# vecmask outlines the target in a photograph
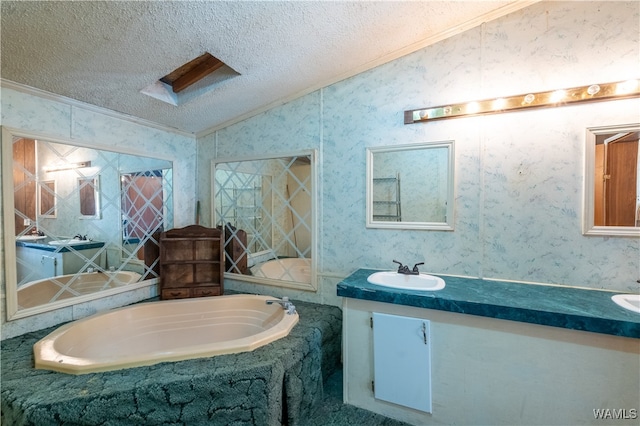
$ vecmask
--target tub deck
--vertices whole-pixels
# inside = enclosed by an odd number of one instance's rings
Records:
[[[301,319],[287,337],[250,352],[159,364],[151,366],[76,376],[33,368],[33,344],[57,327],[30,333],[1,342],[1,425],[48,425],[71,424],[78,425],[183,424],[304,425],[304,421],[315,409],[323,396],[323,380],[339,367],[341,347],[342,311],[336,307],[294,301]]]

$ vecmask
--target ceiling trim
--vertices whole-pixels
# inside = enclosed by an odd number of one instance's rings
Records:
[[[195,133],[196,139],[201,138],[231,125],[235,124],[306,95],[376,67],[392,61],[449,38],[467,31],[488,22],[538,3],[543,0],[517,0],[513,2],[470,20],[388,54],[353,69],[336,77],[324,81],[309,88],[273,102],[264,106],[207,129]]]
[[[79,108],[121,120],[170,133],[191,138],[195,138],[195,134],[158,123],[153,121],[140,118],[77,100],[12,81],[0,78],[0,87],[14,90],[19,92],[54,101],[73,107]]]

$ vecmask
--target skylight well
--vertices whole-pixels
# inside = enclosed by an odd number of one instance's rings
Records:
[[[141,93],[170,104],[177,106],[181,105],[212,90],[224,81],[240,74],[220,60],[206,51],[204,54],[192,60],[169,73],[150,85],[141,90]]]

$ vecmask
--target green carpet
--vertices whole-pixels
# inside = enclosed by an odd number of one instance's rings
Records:
[[[323,404],[323,382],[338,369],[340,360],[342,316],[339,308],[296,301],[301,320],[288,336],[251,352],[167,363],[102,373],[72,375],[33,368],[32,345],[55,328],[25,334],[2,342],[1,379],[1,424],[6,425],[102,425],[107,426],[130,425],[306,425],[314,412]]]
[[[408,424],[403,422],[397,421],[375,413],[349,405],[343,404],[343,379],[341,368],[331,375],[324,383],[324,397],[322,403],[312,414],[309,418],[304,421],[304,426],[408,426]]]

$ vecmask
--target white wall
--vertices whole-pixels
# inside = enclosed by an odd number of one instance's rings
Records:
[[[635,78],[640,60],[640,2],[625,2],[542,2],[491,22],[218,131],[198,140],[199,198],[203,201],[203,217],[207,220],[210,199],[209,168],[211,159],[316,148],[320,153],[320,288],[317,294],[231,282],[226,287],[282,295],[338,305],[334,284],[359,267],[392,268],[392,257],[409,264],[424,261],[427,272],[631,291],[638,291],[640,240],[636,238],[584,237],[581,233],[581,214],[585,129],[594,126],[639,122],[640,101],[636,99],[578,105],[407,125],[403,124],[403,110]],[[365,147],[449,140],[456,140],[456,196],[454,232],[365,229]]]
[[[194,172],[196,165],[196,138],[146,126],[118,118],[111,114],[104,114],[91,107],[85,108],[79,104],[54,99],[50,96],[38,96],[2,86],[1,100],[1,125],[30,132],[42,133],[51,137],[80,141],[96,147],[108,147],[116,150],[120,148],[126,152],[133,150],[153,156],[173,160],[174,192],[175,213],[174,218],[174,226],[179,227],[194,223],[195,214],[195,185]],[[0,279],[1,303],[1,334],[3,339],[89,315],[99,310],[125,305],[154,296],[156,289],[148,288],[115,296],[13,321],[7,322],[5,311],[5,286],[6,280],[3,272]],[[0,226],[0,263],[2,272],[6,270],[4,263],[4,241],[3,228]]]

